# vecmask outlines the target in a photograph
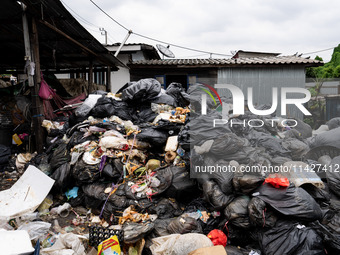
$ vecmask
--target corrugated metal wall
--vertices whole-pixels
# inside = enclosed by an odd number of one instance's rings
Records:
[[[338,94],[340,85],[340,80],[336,80],[338,81],[324,81],[323,83],[320,91],[322,95],[334,95]],[[307,89],[315,86],[317,84],[314,82],[307,82],[305,85],[305,86]]]
[[[277,115],[281,115],[280,110],[280,100],[281,96],[280,91],[280,87],[296,87],[305,88],[305,76],[304,67],[276,67],[272,68],[266,67],[251,67],[247,68],[244,67],[240,68],[222,68],[218,70],[218,84],[232,84],[237,86],[242,89],[246,101],[247,99],[247,91],[248,87],[253,87],[253,97],[254,105],[272,104],[272,87],[278,87],[278,102]],[[287,111],[287,117],[292,117],[303,118],[303,115],[297,107],[293,106],[288,106]],[[218,89],[218,94],[229,97],[232,96],[228,89]],[[293,95],[288,94],[288,98],[302,98],[305,96],[297,94]]]

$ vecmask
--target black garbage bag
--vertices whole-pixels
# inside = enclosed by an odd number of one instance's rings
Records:
[[[316,187],[316,186],[310,183],[307,183],[300,186],[302,188],[306,191],[314,198],[316,202],[321,203],[328,203],[330,200],[331,196],[327,187],[323,188]]]
[[[174,135],[178,134],[183,126],[182,124],[168,121],[169,120],[159,120],[154,128],[156,129],[167,130],[170,135]]]
[[[329,167],[328,166],[328,171],[326,171],[326,176],[329,187],[329,189],[335,193],[336,195],[340,197],[340,168],[339,170],[340,164],[340,156],[336,156],[338,157],[333,158]]]
[[[150,107],[143,107],[145,108],[141,109],[140,110],[137,114],[138,121],[137,119],[136,123],[138,124],[139,123],[153,122],[154,120],[157,116],[158,115],[154,112],[152,110]]]
[[[278,254],[283,255],[318,254],[326,254],[324,250],[323,242],[322,238],[313,228],[304,226],[297,223],[285,222],[280,222],[273,228],[261,234],[261,239],[260,244],[261,248],[265,255],[276,255]]]
[[[213,181],[209,180],[210,181],[204,181],[202,186],[203,190],[204,199],[208,202],[209,202],[212,207],[216,210],[220,210],[225,208],[228,204],[232,202],[234,198],[234,195],[227,195],[222,192],[218,185],[218,184]]]
[[[108,163],[104,166],[104,167],[102,171],[102,174],[106,177],[111,180],[116,181],[120,178],[121,174],[118,169],[116,169],[110,162]]]
[[[188,214],[190,217],[190,213],[198,213],[198,211],[204,212],[208,212],[211,210],[207,209],[210,207],[208,203],[201,198],[196,198],[186,205],[184,212],[186,212],[182,215],[184,215]],[[221,219],[222,216],[210,215],[209,219],[205,222],[200,219],[198,221],[200,224],[202,228],[203,232],[203,234],[207,235],[208,233],[214,229],[218,229]]]
[[[161,92],[155,99],[150,100],[150,102],[157,104],[164,104],[174,106],[176,106],[175,99],[171,96]]]
[[[276,223],[277,219],[277,217],[272,209],[268,207],[264,201],[259,198],[255,197],[253,197],[250,201],[248,205],[250,223],[255,226],[260,227],[274,227]]]
[[[78,206],[84,206],[85,204],[85,195],[81,188],[79,188],[77,193],[77,197],[73,198],[75,197],[68,198],[70,199],[68,201],[70,205],[74,208]]]
[[[340,127],[340,117],[336,117],[334,118],[333,118],[326,123],[327,127],[328,125],[329,130],[330,130]]]
[[[150,127],[145,127],[147,128],[143,128],[140,133],[138,133],[136,137],[137,139],[138,140],[147,142],[151,144],[156,147],[163,146],[166,144],[169,134],[165,131],[157,129]]]
[[[83,143],[87,141],[94,141],[98,140],[98,137],[94,135],[91,135],[87,137],[84,137],[84,133],[79,131],[76,131],[72,134],[67,146],[68,150],[72,149],[75,146],[79,144]]]
[[[120,208],[122,211],[132,204],[132,201],[125,196],[119,196],[114,193],[114,194],[109,197],[109,200],[116,208]]]
[[[300,136],[304,139],[308,138],[312,136],[312,129],[310,125],[306,123],[302,120],[296,118],[294,119],[297,123],[297,125],[293,128],[295,129],[299,132],[299,136]],[[295,122],[291,121],[287,121],[287,124],[291,126],[295,125]]]
[[[321,237],[322,235],[323,243],[327,252],[327,254],[340,254],[340,241],[339,243],[340,237],[340,233],[333,230],[326,225],[321,224],[320,222],[316,221],[311,224],[311,226]]]
[[[254,254],[258,254],[260,255],[262,253],[259,250],[251,248],[243,248],[238,246],[228,245],[225,248],[226,253],[227,251],[227,255],[245,255]]]
[[[155,227],[154,228],[154,229],[150,235],[148,237],[152,238],[150,239],[162,236],[170,235],[170,233],[167,229],[167,228],[172,220],[174,219],[170,218],[167,218],[165,219],[157,219],[153,222]]]
[[[141,224],[135,223],[128,223],[123,226],[124,236],[124,243],[126,243],[130,244],[135,243],[140,240],[145,236],[151,232],[154,228],[154,224],[152,223]]]
[[[103,212],[102,216],[105,220],[107,222],[111,225],[115,225],[118,224],[119,220],[119,216],[122,216],[122,212],[125,208],[122,211],[122,208],[118,207],[117,207],[112,203],[109,201],[108,201],[103,208]],[[100,211],[102,208],[102,207],[98,207]]]
[[[284,137],[288,139],[289,138],[294,138],[302,141],[303,140],[304,140],[299,131],[295,129],[291,129],[284,132]]]
[[[281,139],[272,136],[272,135],[261,132],[259,132],[255,130],[251,130],[248,135],[247,138],[254,147],[261,147],[265,148],[268,153],[273,156],[283,156],[285,157],[290,155],[290,151],[283,147]]]
[[[130,82],[129,86],[122,91],[122,99],[126,101],[128,101],[134,104],[138,104],[140,102],[144,102],[152,100],[156,98],[160,94],[161,90],[161,84],[155,79],[149,78],[147,79],[142,79],[136,82]]]
[[[218,229],[220,229],[226,234],[228,238],[228,242],[227,247],[230,243],[232,245],[244,247],[248,246],[255,247],[258,245],[258,239],[259,241],[258,234],[259,230],[256,228],[241,228],[229,223],[226,219],[222,221],[221,221],[219,226]]]
[[[287,216],[306,221],[311,221],[318,220],[322,218],[322,212],[319,205],[316,202],[311,195],[310,195],[303,189],[299,187],[295,187],[292,183],[288,188],[276,188],[269,184],[265,182],[256,192],[252,194],[255,195],[262,200],[279,212]]]
[[[227,220],[228,220],[234,225],[238,227],[244,228],[248,228],[250,225],[249,219],[248,206],[250,199],[248,196],[241,196],[236,198],[229,204],[227,206],[224,210],[224,214]]]
[[[258,172],[248,173],[244,173],[240,171],[238,171],[234,173],[233,181],[233,185],[234,189],[237,193],[245,194],[249,194],[257,188],[261,186],[265,179],[265,177],[261,175],[262,174]]]
[[[340,137],[340,127],[339,127],[331,130],[317,135],[313,137],[312,138],[309,145],[311,149],[316,147],[323,146],[332,146],[338,148],[340,148],[340,139],[335,139],[336,137]]]
[[[167,219],[176,217],[180,215],[181,215],[182,211],[180,207],[177,202],[166,198],[163,198],[155,205],[154,210],[149,213],[153,213],[153,211],[157,214],[159,220],[160,219]]]
[[[99,200],[104,201],[107,199],[108,196],[109,195],[104,192],[105,190],[108,186],[107,184],[97,183],[92,183],[94,184],[83,185],[82,188],[83,191],[86,196],[95,199]]]
[[[241,149],[245,144],[245,140],[244,139],[239,137],[233,133],[229,133],[222,135],[223,136],[216,137],[210,149],[210,151],[213,155],[222,156],[226,155],[227,154],[231,154],[235,153]]]
[[[190,174],[189,173],[185,167],[171,166],[169,168],[172,173],[172,178],[171,183],[169,187],[166,192],[166,196],[173,198],[174,198],[178,201],[182,202],[186,202],[191,201],[195,196],[196,198],[199,191],[198,191],[196,183],[193,179],[190,178]]]
[[[200,115],[195,118],[190,118],[190,121],[186,124],[186,128],[188,133],[188,137],[187,143],[189,143],[193,146],[194,145],[200,145],[208,140],[213,140],[226,134],[227,133],[231,133],[230,129],[229,129],[228,125],[214,125],[214,119],[221,119],[221,114],[217,113],[206,115]]]
[[[207,87],[202,84],[196,83],[198,84],[190,85],[187,91],[190,97],[190,101],[191,107],[195,112],[201,112],[202,94],[202,89],[207,89]],[[211,97],[207,96],[206,100],[208,113],[209,111],[209,109],[215,109],[216,107],[215,102],[218,102],[218,98],[217,97],[213,97],[216,99],[214,101]],[[212,95],[215,96],[214,92]]]
[[[122,164],[121,159],[117,158],[118,159],[113,159],[112,162],[112,164],[114,168],[115,169],[120,173],[121,173],[122,175],[124,166],[123,163]]]
[[[115,112],[115,107],[113,103],[112,98],[106,97],[102,97],[100,98],[99,98],[96,104],[92,109],[90,113],[90,116],[101,118],[113,116]]]
[[[82,186],[82,191],[84,194],[84,202],[86,206],[86,207],[98,210],[100,211],[108,195],[104,193],[104,189],[108,186],[103,184],[97,183],[93,183],[95,184],[90,184]]]
[[[155,170],[155,174],[154,176],[160,181],[160,185],[157,187],[155,187],[153,188],[157,196],[158,195],[159,195],[166,191],[170,186],[171,186],[175,171],[174,173],[174,171],[172,167],[167,167],[163,168],[159,168]]]
[[[207,154],[204,158],[204,163],[207,167],[211,166],[215,166],[215,169],[219,169],[217,168],[220,167],[220,169],[225,169],[225,171],[219,171],[217,170],[208,174],[207,175],[207,179],[208,178],[216,182],[220,188],[223,193],[228,195],[233,193],[233,182],[234,172],[230,170],[228,170],[229,162],[222,159],[218,160],[211,156],[211,154]]]
[[[340,235],[340,211],[339,213],[336,209],[334,210],[328,210],[324,217],[322,221],[322,224],[326,226],[332,231],[334,231]]]
[[[169,224],[167,228],[167,231],[171,234],[176,234],[195,233],[203,233],[201,226],[196,219],[189,217],[185,217],[181,216],[172,220]]]
[[[72,175],[78,185],[81,186],[85,184],[93,183],[94,182],[100,178],[99,165],[99,164],[92,165],[86,164],[82,159],[77,162],[73,168],[72,173]]]
[[[309,146],[303,142],[298,139],[292,138],[287,138],[282,141],[282,146],[286,149],[291,152],[291,155],[290,155],[293,160],[301,160],[305,154],[309,151]]]
[[[270,159],[270,163],[271,162],[273,166],[280,166],[289,161],[292,161],[292,159],[290,158],[278,156],[277,157],[273,157]]]
[[[180,107],[184,107],[189,105],[190,103],[190,96],[184,90],[181,84],[179,83],[172,83],[167,87],[166,92],[166,94],[169,95],[175,99],[175,105],[173,106]]]
[[[130,105],[123,101],[118,101],[112,98],[108,97],[102,97],[100,98],[99,98],[96,104],[90,113],[91,116],[101,118],[109,117],[113,115],[117,116],[122,119],[125,120],[132,120],[137,118],[135,114],[135,109],[130,106]]]
[[[54,190],[59,192],[66,191],[72,183],[73,182],[72,175],[71,167],[69,163],[64,163],[64,164],[57,168],[50,177],[55,180],[53,187]]]
[[[70,155],[67,148],[67,144],[65,143],[60,143],[56,149],[54,150],[52,155],[50,161],[51,170],[53,171],[60,167],[62,165],[69,162],[70,160]]]

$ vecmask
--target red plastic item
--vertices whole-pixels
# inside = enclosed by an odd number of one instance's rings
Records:
[[[225,247],[227,243],[227,237],[221,230],[215,229],[211,231],[210,231],[208,235],[207,236],[212,242],[215,245],[213,246],[222,245]]]
[[[277,174],[271,174],[273,175],[269,175],[265,180],[265,183],[269,183],[276,188],[287,187],[289,186],[289,182],[288,178]]]

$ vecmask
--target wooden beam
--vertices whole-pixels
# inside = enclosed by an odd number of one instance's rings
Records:
[[[87,53],[95,57],[105,64],[108,65],[112,65],[102,57],[93,51],[86,47],[82,44],[65,33],[51,24],[47,22],[44,20],[40,20],[38,21],[56,32],[63,36],[67,39],[75,44],[85,51]]]
[[[33,16],[32,21],[32,40],[33,58],[35,62],[35,77],[34,90],[33,88],[34,93],[31,93],[32,97],[33,107],[34,113],[33,118],[33,126],[35,134],[36,149],[38,153],[43,153],[44,137],[44,131],[41,125],[44,117],[43,118],[42,102],[39,96],[38,96],[40,88],[41,80],[40,58],[39,47],[38,32],[35,19]]]

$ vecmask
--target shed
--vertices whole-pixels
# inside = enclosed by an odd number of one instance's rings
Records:
[[[41,80],[40,71],[49,71],[55,73],[81,73],[88,77],[88,90],[92,90],[93,80],[96,69],[100,70],[102,76],[106,76],[106,84],[110,84],[110,77],[111,70],[118,70],[117,66],[126,66],[116,58],[99,42],[70,14],[59,0],[23,0],[19,1],[9,0],[2,0],[1,5],[2,9],[0,19],[0,47],[1,51],[0,62],[0,73],[13,74],[17,75],[24,73],[28,73],[28,83],[31,88],[33,116],[33,123],[35,135],[35,139],[38,152],[42,152],[43,140],[43,133],[41,125],[42,117],[42,108],[41,101],[38,96]]]
[[[203,83],[211,85],[218,84],[232,84],[240,87],[246,96],[248,87],[253,87],[254,95],[253,97],[255,105],[266,104],[271,104],[272,100],[272,87],[294,87],[305,88],[305,67],[324,65],[321,61],[294,56],[276,56],[275,55],[269,56],[243,58],[219,59],[176,59],[154,60],[147,60],[135,61],[129,64],[131,77],[132,81],[150,77],[158,79],[164,88],[172,82],[178,82],[186,86],[196,83]],[[297,117],[303,117],[299,110],[293,107],[288,109],[288,116]],[[218,90],[220,95],[229,96],[229,90]]]

